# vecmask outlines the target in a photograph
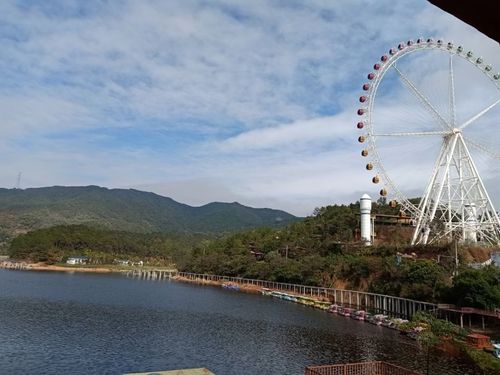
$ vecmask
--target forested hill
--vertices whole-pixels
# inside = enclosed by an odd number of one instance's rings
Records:
[[[277,227],[298,219],[294,216],[283,211],[264,208],[258,209],[244,206],[238,203],[212,203],[199,207],[193,207],[156,194],[130,189],[109,189],[95,186],[77,187],[56,187],[22,189],[0,189],[0,230],[4,235],[11,236],[31,230],[57,225],[80,224],[103,227],[108,229],[139,232],[223,233],[266,226]]]

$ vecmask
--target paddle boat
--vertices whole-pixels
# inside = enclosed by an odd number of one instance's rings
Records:
[[[342,315],[346,317],[350,317],[353,312],[353,309],[349,308],[345,308],[343,311]]]
[[[359,310],[355,312],[351,315],[352,318],[356,320],[363,321],[365,320],[366,312],[363,310]]]
[[[226,289],[237,291],[241,290],[240,289],[240,286],[236,284],[232,283],[223,283],[221,286]]]
[[[327,301],[315,301],[314,306],[315,307],[322,310],[328,310],[330,308],[331,304],[331,302]]]
[[[384,327],[390,328],[394,328],[394,323],[393,319],[387,317],[383,319],[381,325]]]
[[[301,296],[297,296],[297,302],[304,305],[309,306],[314,306],[315,302],[315,300],[309,297]]]
[[[388,318],[386,315],[380,314],[374,314],[368,322],[379,326],[382,325],[383,321]]]
[[[340,307],[336,304],[332,304],[332,306],[331,304],[328,310],[329,313],[337,313],[338,311],[338,307]]]
[[[267,288],[262,288],[261,290],[261,294],[266,296],[270,296],[272,292],[272,290]]]

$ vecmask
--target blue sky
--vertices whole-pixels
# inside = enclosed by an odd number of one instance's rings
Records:
[[[213,201],[236,201],[253,206],[281,208],[300,215],[310,214],[315,206],[356,200],[363,192],[373,190],[365,173],[356,140],[356,101],[367,73],[383,52],[401,41],[424,36],[436,36],[461,42],[479,52],[496,67],[500,66],[499,44],[425,1],[216,1],[69,1],[6,1],[0,2],[0,153],[3,162],[0,171],[0,186],[14,187],[19,170],[23,172],[22,187],[61,185],[96,185],[139,189],[157,192],[188,204],[199,205]]]

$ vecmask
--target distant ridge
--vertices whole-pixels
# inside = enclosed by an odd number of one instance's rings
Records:
[[[281,226],[298,218],[284,211],[265,208],[251,208],[235,202],[227,203],[213,202],[200,207],[193,207],[154,193],[130,189],[110,189],[96,186],[72,187],[55,186],[51,187],[20,189],[0,189],[0,231],[8,237],[31,230],[65,224],[84,224],[112,229],[139,232],[225,233],[265,226]]]

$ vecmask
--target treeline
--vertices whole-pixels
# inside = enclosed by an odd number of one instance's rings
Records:
[[[181,260],[190,253],[186,250],[203,240],[205,236],[190,234],[162,234],[156,233],[148,234],[98,229],[81,225],[63,225],[33,231],[19,236],[12,240],[9,249],[9,257],[16,259],[23,259],[38,262],[56,263],[64,261],[68,256],[86,256],[90,258],[90,262],[96,264],[110,264],[117,258],[126,258],[132,260],[142,260],[147,259],[156,264],[171,263]]]
[[[48,262],[60,262],[73,255],[84,255],[89,257],[93,263],[110,263],[116,258],[126,258],[132,260],[149,260],[149,264],[162,264],[175,263],[180,271],[216,274],[336,288],[361,290],[432,302],[449,302],[464,306],[491,308],[500,306],[500,269],[492,267],[477,270],[462,268],[455,278],[454,248],[433,246],[413,247],[403,244],[409,242],[400,236],[405,228],[392,226],[386,228],[386,245],[366,247],[358,242],[359,204],[329,206],[317,209],[312,216],[279,229],[263,228],[233,234],[219,239],[198,235],[172,234],[143,234],[96,229],[80,225],[60,226],[34,231],[15,238],[10,245],[9,254],[14,258]],[[397,210],[381,202],[374,205],[374,212],[397,215]],[[461,258],[465,257],[466,248],[460,251]],[[442,261],[436,263],[439,254]],[[461,259],[461,264],[468,263]]]
[[[235,234],[223,239],[203,243],[195,247],[190,256],[177,263],[178,267],[184,271],[225,275],[327,287],[361,290],[432,302],[446,302],[489,309],[500,305],[500,269],[491,267],[480,270],[462,268],[457,277],[452,277],[456,270],[453,260],[454,249],[446,246],[409,247],[396,234],[389,239],[387,244],[382,246],[366,247],[356,242],[356,230],[359,226],[358,219],[359,205],[353,204],[346,206],[330,206],[315,210],[314,215],[280,230],[260,229]],[[393,214],[395,210],[384,204],[374,206],[375,211]],[[401,228],[396,227],[390,229],[399,234]],[[435,262],[439,253],[442,259],[440,263]]]
[[[347,246],[332,239],[323,239],[298,235],[299,232],[286,233],[263,229],[234,235],[222,240],[209,242],[194,248],[190,257],[184,258],[184,262],[178,262],[178,266],[181,270],[199,273],[207,273],[327,287],[362,290],[378,293],[397,295],[407,298],[432,301],[441,300],[444,291],[449,284],[450,270],[430,259],[415,260],[411,258],[398,258],[397,251],[405,252],[404,248],[393,246],[374,247],[368,250],[360,247]]]
[[[406,297],[435,297],[441,282],[441,277],[446,274],[445,269],[434,262],[423,262],[403,261],[396,265],[396,256],[397,252],[415,251],[415,249],[407,250],[405,245],[399,245],[397,241],[382,247],[366,247],[359,243],[356,232],[359,227],[359,204],[329,206],[317,209],[312,216],[279,230],[264,228],[235,234],[217,241],[205,242],[194,248],[191,256],[178,264],[181,269],[194,272],[220,274],[329,287],[333,286],[376,291],[390,291]],[[396,215],[397,211],[384,204],[374,204],[374,211]],[[377,283],[380,275],[388,279],[398,274],[399,284]],[[439,252],[443,249],[429,248],[425,250]],[[397,225],[391,230],[398,231]]]

